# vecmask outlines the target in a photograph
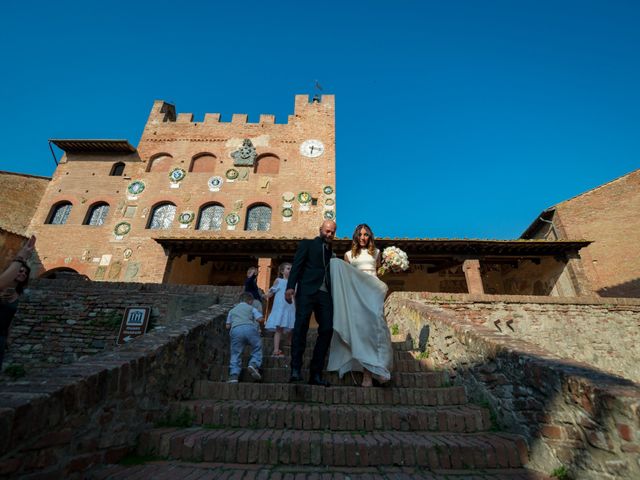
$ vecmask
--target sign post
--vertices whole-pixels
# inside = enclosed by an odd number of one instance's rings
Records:
[[[127,343],[136,337],[142,335],[146,332],[148,326],[151,308],[149,307],[139,307],[126,307],[116,343],[117,345],[121,345]]]

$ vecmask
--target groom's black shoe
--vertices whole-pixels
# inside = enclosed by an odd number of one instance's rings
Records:
[[[330,383],[322,378],[321,374],[317,373],[311,375],[308,383],[311,385],[315,385],[319,386],[330,387],[331,385]]]
[[[299,369],[292,369],[290,379],[289,378],[289,383],[294,383],[299,382],[303,380],[303,378]]]

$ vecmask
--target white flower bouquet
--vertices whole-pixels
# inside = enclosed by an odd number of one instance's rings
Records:
[[[409,267],[409,262],[407,253],[396,247],[392,246],[384,249],[382,253],[382,260],[381,265],[378,270],[378,275],[383,275],[389,271],[396,273],[406,271]]]

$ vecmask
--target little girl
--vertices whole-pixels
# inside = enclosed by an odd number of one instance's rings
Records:
[[[295,321],[295,306],[286,302],[284,295],[292,265],[289,263],[284,263],[279,266],[278,277],[267,293],[267,299],[275,295],[272,309],[265,326],[265,330],[274,331],[274,346],[273,357],[283,357],[284,355],[280,348],[280,342],[283,334],[289,334],[293,328]]]

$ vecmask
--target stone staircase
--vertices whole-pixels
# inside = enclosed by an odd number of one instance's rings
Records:
[[[433,370],[426,361],[417,359],[410,341],[394,342],[394,367],[391,386],[363,388],[354,384],[361,379],[361,374],[347,375],[341,380],[334,374],[324,375],[333,385],[329,388],[300,384],[289,384],[288,348],[283,359],[270,357],[273,339],[266,337],[264,341],[263,381],[256,384],[244,369],[238,384],[227,384],[228,365],[211,366],[209,379],[199,381],[194,387],[194,398],[171,405],[171,424],[184,426],[157,427],[142,434],[137,454],[158,460],[134,467],[110,466],[93,472],[93,479],[116,478],[120,479],[157,477],[166,478],[287,478],[296,479],[317,478],[532,479],[547,479],[544,475],[526,469],[528,448],[520,436],[494,431],[488,409],[468,403],[464,387],[450,385],[448,372]],[[308,363],[315,337],[313,331],[309,337],[304,365]]]

